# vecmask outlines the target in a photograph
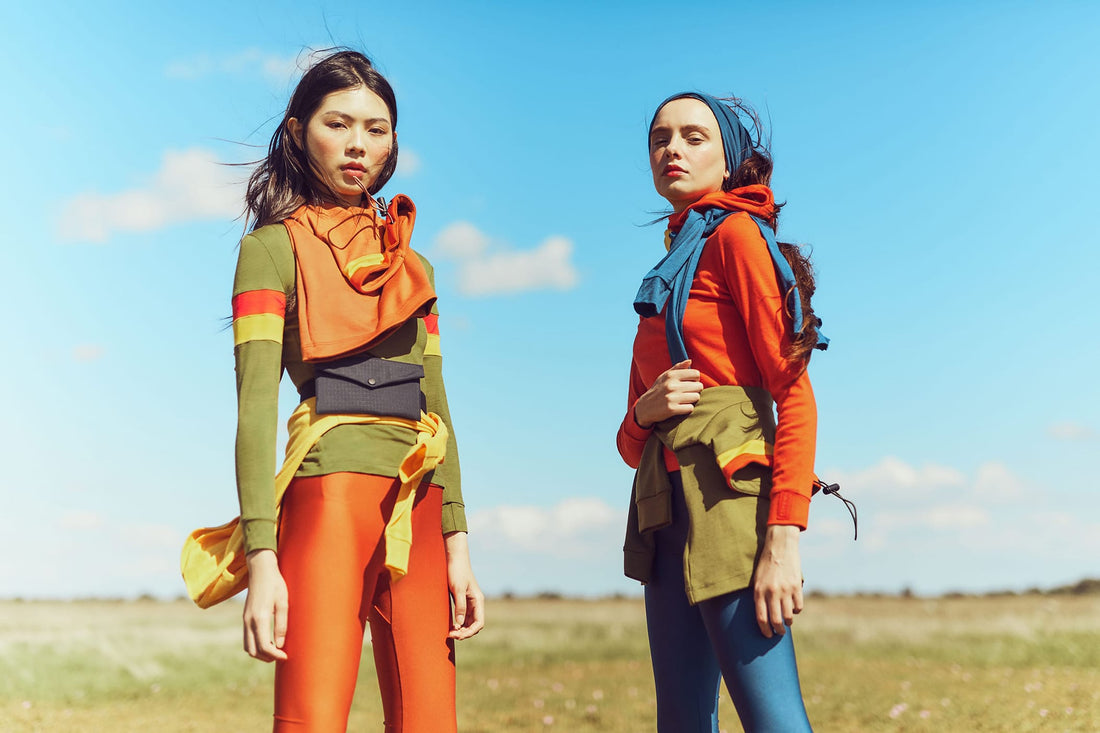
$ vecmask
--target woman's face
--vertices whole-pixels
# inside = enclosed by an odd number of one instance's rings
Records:
[[[704,102],[693,98],[680,98],[666,104],[657,112],[649,137],[650,162],[654,185],[658,193],[670,203],[676,212],[680,212],[708,193],[719,191],[728,175],[720,132],[715,116]]]
[[[364,191],[373,185],[387,161],[396,138],[388,108],[383,99],[365,87],[361,86],[327,94],[304,127],[296,117],[288,120],[288,130],[295,143],[306,151],[315,175],[347,205],[357,205],[361,202]]]

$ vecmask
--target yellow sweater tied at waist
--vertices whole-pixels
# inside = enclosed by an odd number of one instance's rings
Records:
[[[284,463],[275,478],[276,518],[280,512],[282,499],[305,456],[325,433],[340,424],[376,424],[406,427],[417,432],[416,442],[405,455],[398,469],[398,478],[401,484],[393,510],[385,529],[386,565],[395,581],[406,575],[412,540],[411,516],[416,489],[424,476],[444,460],[448,430],[441,417],[434,413],[422,413],[418,421],[396,417],[367,415],[319,415],[316,411],[316,398],[310,398],[299,405],[288,420],[289,435]],[[231,597],[247,587],[248,581],[244,545],[244,532],[239,516],[224,525],[194,530],[185,541],[181,555],[181,571],[190,597],[200,608],[207,608]]]

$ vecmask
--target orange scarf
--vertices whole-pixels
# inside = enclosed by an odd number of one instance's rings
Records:
[[[408,197],[399,194],[390,202],[385,222],[371,208],[303,205],[283,222],[291,237],[296,263],[297,306],[303,359],[308,362],[329,360],[367,349],[382,341],[410,318],[428,315],[436,297],[424,266],[408,245],[415,220],[415,207]]]

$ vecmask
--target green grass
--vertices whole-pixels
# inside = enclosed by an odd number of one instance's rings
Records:
[[[803,690],[810,717],[817,731],[1100,731],[1100,596],[927,599],[891,598],[812,598],[795,626]],[[0,729],[7,731],[156,731],[270,730],[272,667],[250,660],[240,650],[240,605],[231,603],[203,612],[184,602],[0,602]],[[641,602],[626,599],[599,601],[551,600],[495,600],[489,604],[489,626],[478,638],[459,644],[459,728],[464,732],[529,731],[653,731],[654,700]],[[369,649],[365,649],[358,693],[349,726],[352,731],[380,730],[382,719]],[[733,708],[724,694],[721,712],[723,730],[740,731]]]

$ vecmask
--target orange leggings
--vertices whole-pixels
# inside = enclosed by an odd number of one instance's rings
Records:
[[[344,733],[353,697],[362,649],[364,624],[369,623],[387,731],[444,733],[456,730],[454,646],[447,636],[451,624],[444,544],[440,530],[442,493],[438,486],[420,485],[412,515],[414,540],[406,576],[392,585],[384,561],[384,529],[400,484],[392,478],[352,473],[293,479],[283,502],[279,540],[279,564],[289,590],[288,628],[284,649],[289,659],[276,663],[274,733]]]

